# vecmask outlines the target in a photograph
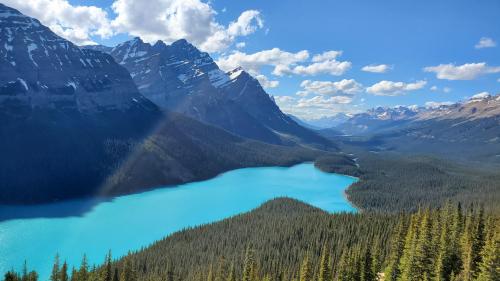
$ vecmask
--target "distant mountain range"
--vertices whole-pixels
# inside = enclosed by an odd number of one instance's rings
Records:
[[[311,145],[321,148],[327,148],[333,145],[317,134],[300,126],[292,119],[281,111],[272,98],[263,89],[258,81],[242,69],[238,68],[226,73],[219,68],[208,53],[202,52],[185,40],[179,40],[168,46],[160,40],[153,45],[143,42],[139,37],[134,39],[120,44],[113,48],[102,46],[86,46],[82,48],[104,51],[112,55],[115,60],[129,71],[140,92],[160,107],[167,110],[181,113],[196,119],[222,128],[241,136],[274,144],[292,145],[297,143]]]
[[[352,117],[352,114],[338,113],[335,115],[331,116],[327,116],[315,119],[305,120],[300,120],[304,123],[313,128],[320,129],[332,128],[344,123]]]
[[[303,147],[303,145],[335,149],[331,141],[299,125],[281,112],[257,81],[241,70],[225,73],[219,70],[208,54],[200,52],[183,39],[169,46],[159,42],[152,46],[136,39],[110,49],[100,46],[81,48],[55,34],[37,20],[26,16],[16,10],[0,4],[0,124],[0,203],[35,203],[86,196],[123,194],[167,184],[174,184],[207,178],[227,170],[241,167],[265,165],[287,165],[315,158],[321,152]],[[242,137],[264,141],[252,141]]]
[[[331,137],[346,135],[354,136],[357,143],[368,147],[372,150],[395,151],[418,153],[426,153],[464,160],[485,161],[489,162],[500,163],[500,95],[477,97],[450,105],[443,105],[436,107],[415,107],[375,108],[364,113],[356,114],[345,122],[335,127],[321,131],[323,135]]]

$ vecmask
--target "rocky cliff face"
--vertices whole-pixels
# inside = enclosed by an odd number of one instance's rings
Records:
[[[0,4],[0,107],[4,107],[4,111],[14,109],[9,105],[16,104],[18,110],[51,109],[71,110],[88,113],[97,112],[105,110],[125,110],[138,106],[152,107],[152,104],[139,93],[126,69],[115,63],[112,57],[107,54],[91,50],[82,50],[70,42],[58,36],[35,19],[23,15],[16,10]]]
[[[323,148],[334,147],[330,142],[311,131],[302,127],[281,111],[269,95],[263,90],[258,81],[241,69],[236,69],[227,73],[223,72],[208,54],[200,51],[186,40],[179,40],[168,46],[160,40],[153,45],[143,42],[139,37],[110,49],[99,47],[90,47],[107,51],[114,57],[116,61],[128,69],[142,94],[164,109],[181,113],[210,124],[218,126],[238,135],[249,138],[275,144],[293,145],[299,143],[318,146]]]

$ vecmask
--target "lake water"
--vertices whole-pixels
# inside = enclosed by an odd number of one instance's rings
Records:
[[[210,180],[180,185],[175,188],[166,188],[138,194],[118,197],[110,201],[98,203],[91,209],[81,215],[56,218],[11,219],[0,223],[0,275],[11,268],[20,269],[25,259],[30,269],[35,269],[40,273],[42,281],[48,279],[54,257],[57,253],[71,265],[79,266],[82,255],[86,254],[91,264],[102,262],[107,251],[111,249],[114,257],[124,255],[130,250],[139,249],[173,232],[189,227],[220,220],[256,208],[264,202],[277,197],[289,197],[301,200],[330,212],[356,211],[344,197],[344,190],[357,180],[351,177],[321,172],[311,164],[301,164],[289,168],[277,167],[249,168],[230,171]],[[68,214],[68,208],[83,205],[90,205],[84,200],[40,206],[0,208],[1,212],[10,212],[13,216],[27,212],[50,209],[52,213]]]

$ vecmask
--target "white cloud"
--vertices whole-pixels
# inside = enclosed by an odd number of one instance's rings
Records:
[[[239,42],[235,44],[236,48],[240,49],[245,47],[246,45],[246,43],[244,42]]]
[[[279,86],[279,81],[275,80],[269,80],[269,78],[264,75],[260,74],[258,75],[255,76],[255,77],[259,82],[263,88],[275,88]]]
[[[488,92],[484,91],[485,92],[481,92],[476,94],[471,97],[471,99],[482,99],[490,97],[492,95]]]
[[[224,50],[239,36],[246,36],[263,27],[263,22],[259,11],[253,10],[243,11],[237,20],[232,22],[226,27],[215,20],[216,11],[207,3],[197,0],[153,0],[147,1],[117,0],[111,5],[117,16],[112,22],[113,26],[120,32],[126,32],[134,36],[139,36],[149,43],[158,40],[162,40],[169,43],[182,38],[186,39],[205,51],[212,52]]]
[[[367,88],[366,91],[369,93],[380,96],[396,96],[403,95],[407,92],[422,89],[428,83],[425,81],[418,81],[414,83],[395,82],[383,80]]]
[[[339,76],[343,74],[351,68],[351,62],[345,61],[340,62],[333,59],[320,62],[315,62],[311,64],[307,65],[298,65],[294,67],[290,68],[289,66],[280,66],[274,69],[273,74],[278,76],[282,76],[288,74],[294,74],[306,76],[312,76],[322,74],[329,74],[335,76]]]
[[[496,42],[491,38],[487,37],[481,37],[479,41],[475,46],[476,49],[489,48],[495,47],[496,46]]]
[[[329,51],[322,54],[316,55],[309,62],[309,53],[306,49],[295,53],[281,50],[278,47],[273,49],[265,50],[251,54],[249,54],[239,51],[235,51],[228,55],[222,56],[217,60],[217,64],[223,69],[228,71],[239,66],[242,67],[253,75],[258,75],[264,66],[269,66],[273,67],[272,75],[281,76],[289,74],[304,75],[312,75],[323,74],[340,75],[347,71],[351,66],[351,62],[345,61],[337,61],[336,58],[343,52],[337,51]]]
[[[438,108],[442,106],[452,105],[454,103],[450,101],[441,102],[429,101],[430,102],[426,102],[425,105],[426,108],[432,108],[430,109]]]
[[[482,75],[493,73],[500,73],[500,67],[493,67],[489,66],[484,62],[479,63],[469,63],[458,66],[454,64],[442,64],[435,66],[425,67],[424,70],[426,72],[435,72],[438,79],[455,80],[472,80]]]
[[[37,18],[42,24],[46,25],[50,28],[57,34],[79,45],[86,44],[96,44],[92,41],[91,36],[99,36],[106,39],[114,33],[106,11],[96,6],[74,6],[65,0],[3,0],[4,4],[12,7],[29,16]]]
[[[320,62],[330,60],[334,60],[341,55],[342,55],[342,51],[327,51],[320,54],[314,55],[312,59],[312,62]]]
[[[285,112],[299,117],[305,119],[317,119],[326,116],[333,116],[340,112],[353,112],[353,107],[351,104],[353,100],[352,97],[346,96],[339,96],[327,97],[323,96],[316,96],[309,98],[299,98],[288,96],[276,96],[274,97],[279,107]]]
[[[292,65],[306,60],[310,57],[308,51],[304,50],[294,53],[283,51],[278,48],[274,48],[269,50],[264,50],[250,55],[240,51],[236,51],[227,56],[222,56],[216,61],[219,67],[227,71],[231,70],[239,66],[242,67],[253,75],[257,75],[262,67],[267,66],[274,66],[275,68],[284,65]]]
[[[447,87],[443,87],[445,88],[442,88],[442,92],[447,93],[451,92],[451,88]],[[433,86],[429,89],[432,91],[439,91],[440,88],[439,87],[434,85],[435,86]]]
[[[317,81],[305,80],[299,85],[304,89],[296,94],[300,95],[314,94],[327,95],[353,95],[356,93],[361,92],[363,88],[361,84],[357,82],[353,79],[342,79],[344,80],[334,82],[330,81]]]
[[[38,18],[42,23],[50,27],[53,31],[77,44],[93,44],[91,36],[98,36],[105,38],[117,33],[127,33],[133,36],[138,36],[147,42],[154,42],[158,40],[162,40],[169,43],[182,38],[186,39],[204,51],[215,52],[223,50],[232,44],[238,37],[247,36],[264,27],[264,23],[259,11],[255,10],[249,10],[242,12],[238,18],[225,26],[216,21],[216,11],[210,6],[210,2],[206,3],[200,0],[154,0],[146,1],[124,0],[115,0],[111,6],[117,17],[112,20],[104,9],[94,6],[73,6],[66,0],[4,0],[5,4],[13,7],[30,16]]]
[[[235,37],[238,36],[246,36],[254,33],[257,29],[265,27],[259,11],[255,10],[247,10],[242,13],[236,21],[230,23],[227,29],[228,34]]]
[[[386,64],[381,64],[377,65],[369,65],[362,67],[362,71],[376,73],[385,73],[391,69],[392,69],[392,67]]]

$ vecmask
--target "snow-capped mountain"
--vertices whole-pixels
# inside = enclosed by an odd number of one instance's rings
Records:
[[[307,120],[303,121],[310,125],[316,128],[321,129],[330,128],[335,127],[347,121],[353,115],[349,114],[341,113],[337,113],[336,115],[332,116],[327,116],[315,119]]]
[[[138,91],[126,70],[115,62],[112,57],[105,53],[89,50],[83,50],[66,40],[56,35],[48,28],[40,24],[38,20],[25,16],[16,10],[0,4],[0,108],[6,103],[16,103],[27,108],[57,108],[74,109],[81,112],[91,112],[105,108],[121,110],[125,110],[134,106],[153,106]]]
[[[367,139],[366,143],[361,142],[356,145],[366,145],[371,150],[385,150],[415,153],[432,154],[461,160],[500,163],[500,96],[481,95],[475,96],[470,99],[452,104],[432,107],[401,107],[388,109],[380,108],[372,109],[365,113],[357,114],[343,124],[334,129],[353,135],[364,135]]]
[[[399,126],[408,122],[417,117],[417,114],[426,109],[413,106],[408,107],[404,106],[398,106],[396,107],[379,107],[371,109],[365,112],[352,115],[351,117],[340,123],[336,126],[333,127],[344,134],[351,135],[367,134]]]
[[[202,121],[221,127],[229,131],[245,137],[276,144],[283,144],[300,142],[318,144],[322,146],[329,146],[329,142],[322,137],[311,131],[302,127],[281,111],[274,101],[262,88],[259,82],[242,69],[238,68],[227,73],[221,70],[213,60],[208,53],[202,52],[185,40],[179,40],[168,46],[160,40],[154,44],[145,43],[138,37],[110,49],[105,47],[83,47],[108,51],[118,63],[128,69],[140,92],[148,98],[164,109],[181,113]]]

